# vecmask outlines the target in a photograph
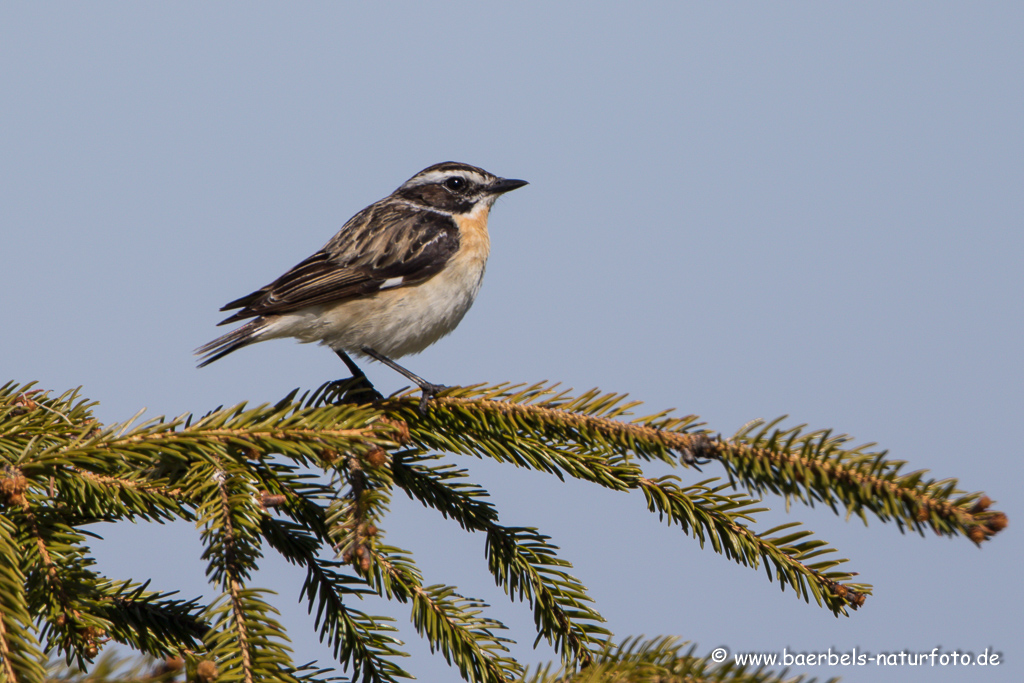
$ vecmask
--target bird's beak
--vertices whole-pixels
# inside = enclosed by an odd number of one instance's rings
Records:
[[[488,189],[491,194],[499,195],[522,187],[528,184],[527,181],[516,179],[508,179],[500,178],[493,182]]]

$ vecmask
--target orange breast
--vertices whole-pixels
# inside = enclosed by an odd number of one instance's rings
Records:
[[[487,225],[490,207],[481,201],[471,213],[453,216],[460,230],[460,247],[455,260],[477,260],[486,261],[489,254],[490,243]]]

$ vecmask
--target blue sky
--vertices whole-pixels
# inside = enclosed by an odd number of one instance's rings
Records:
[[[451,158],[532,183],[498,202],[491,219],[492,254],[481,295],[456,333],[404,364],[429,380],[449,384],[550,379],[571,387],[626,392],[653,410],[675,406],[728,435],[752,418],[780,416],[876,442],[894,457],[988,493],[1010,517],[1011,527],[979,551],[966,539],[902,536],[893,525],[848,523],[823,509],[792,509],[769,497],[761,529],[797,519],[830,541],[876,591],[861,611],[839,620],[656,521],[638,499],[470,460],[474,479],[489,488],[506,524],[537,526],[555,538],[617,635],[671,634],[736,651],[996,649],[1007,662],[996,670],[900,669],[887,676],[900,681],[1020,680],[1021,543],[1016,533],[1022,465],[1017,429],[1024,400],[1024,230],[1024,10],[1016,3],[250,3],[10,3],[0,6],[0,211],[4,261],[0,281],[2,379],[35,380],[58,392],[81,385],[105,422],[126,419],[145,406],[152,416],[267,400],[344,375],[343,366],[325,349],[279,341],[254,346],[199,371],[190,351],[218,334],[219,306],[263,285],[320,247],[351,215],[428,165]],[[515,653],[529,662],[551,655],[530,649],[532,616],[497,592],[485,569],[482,537],[465,536],[437,515],[396,498],[387,539],[414,551],[430,582],[448,582],[490,602],[522,641]],[[181,525],[108,528],[94,548],[104,571],[195,595],[205,592],[197,531]],[[269,559],[254,583],[274,588],[299,660],[328,659],[297,600],[302,574]],[[413,673],[430,682],[451,675],[407,629]],[[796,668],[793,672],[874,681],[873,669]],[[385,393],[405,384],[385,367],[366,366]]]

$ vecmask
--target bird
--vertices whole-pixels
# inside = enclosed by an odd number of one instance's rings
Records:
[[[420,352],[454,330],[470,308],[480,288],[490,250],[488,216],[497,197],[529,184],[523,180],[502,178],[469,164],[448,161],[429,166],[398,187],[393,193],[358,212],[322,248],[267,285],[222,307],[220,311],[237,311],[217,324],[246,323],[196,349],[201,368],[243,347],[266,340],[292,337],[304,343],[318,342],[334,351],[359,383],[377,396],[375,389],[350,355],[372,358],[392,368],[417,385],[422,392],[420,410],[446,386],[428,382],[398,364],[392,359]]]

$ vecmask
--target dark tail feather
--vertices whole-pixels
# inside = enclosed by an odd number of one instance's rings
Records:
[[[265,321],[261,318],[257,318],[244,325],[198,348],[194,353],[204,357],[197,367],[201,368],[247,345],[260,341],[259,334],[265,327]]]

